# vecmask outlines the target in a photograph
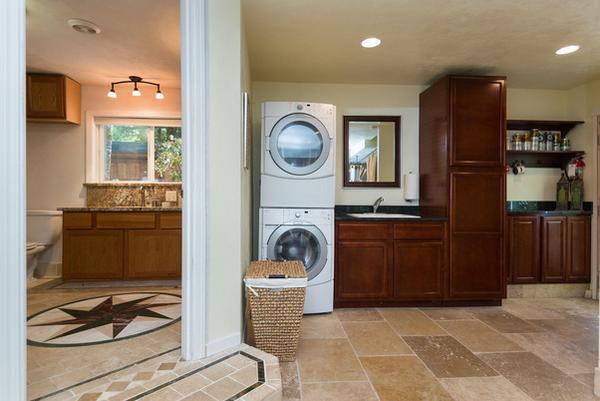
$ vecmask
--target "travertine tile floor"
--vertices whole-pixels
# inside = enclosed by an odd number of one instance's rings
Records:
[[[593,375],[598,362],[598,301],[582,298],[528,298],[504,300],[502,307],[429,309],[425,308],[339,309],[330,314],[303,316],[296,362],[279,363],[268,355],[245,345],[200,362],[190,363],[180,360],[180,325],[175,324],[142,336],[112,343],[68,348],[48,348],[28,346],[28,399],[77,400],[132,399],[153,389],[144,399],[178,400],[183,399],[211,400],[227,398],[256,382],[257,359],[264,361],[265,385],[244,395],[241,399],[278,399],[282,395],[274,390],[283,382],[283,400],[593,400]],[[28,291],[28,315],[63,303],[110,293],[132,292],[132,288],[106,289],[50,289],[47,284]],[[177,288],[152,287],[137,290],[179,293]]]
[[[279,366],[277,358],[244,344],[197,362],[182,361],[181,356],[181,332],[180,321],[154,331],[117,341],[80,346],[55,347],[27,345],[27,399],[32,400],[124,400],[141,399],[169,401],[174,400],[277,400],[281,399],[281,383]],[[181,290],[175,287],[135,287],[70,289],[56,288],[56,281],[41,279],[37,286],[28,288],[28,316],[56,306],[75,301],[107,295],[143,292],[180,294]],[[159,307],[152,312],[163,312]],[[142,315],[142,326],[145,321]]]
[[[425,308],[339,309],[330,314],[303,316],[296,362],[280,363],[283,383],[283,398],[289,400],[551,400],[594,400],[593,387],[594,368],[598,363],[598,301],[582,298],[530,298],[503,300],[503,307],[429,309]]]

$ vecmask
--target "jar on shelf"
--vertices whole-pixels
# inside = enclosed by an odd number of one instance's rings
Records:
[[[523,150],[528,151],[532,150],[531,136],[529,133],[525,133],[523,136]]]
[[[562,138],[560,146],[560,150],[563,151],[568,151],[570,150],[570,146],[569,139],[567,138]]]
[[[546,151],[553,151],[554,149],[555,137],[554,133],[548,132],[546,134]]]
[[[514,134],[513,137],[513,149],[516,150],[523,150],[522,135],[520,134]]]

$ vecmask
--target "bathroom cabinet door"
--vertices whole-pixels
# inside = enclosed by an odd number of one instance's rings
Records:
[[[122,279],[124,272],[123,268],[124,264],[123,230],[64,230],[63,235],[63,279],[67,280],[88,279]]]
[[[177,278],[181,277],[181,264],[182,234],[180,229],[173,229],[171,230],[129,230],[128,235],[127,272],[127,278]]]
[[[441,241],[404,241],[394,243],[393,268],[393,281],[394,295],[394,299],[417,300],[422,299],[433,300],[442,298],[444,294],[444,243]]]

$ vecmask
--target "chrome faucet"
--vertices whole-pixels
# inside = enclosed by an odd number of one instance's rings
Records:
[[[377,213],[377,210],[380,205],[384,200],[384,198],[382,197],[380,197],[374,202],[373,207],[373,213]]]

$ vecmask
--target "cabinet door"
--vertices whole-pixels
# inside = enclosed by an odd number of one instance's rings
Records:
[[[566,282],[567,244],[567,217],[563,216],[552,216],[550,217],[542,217],[542,253],[541,260],[542,282],[550,283],[555,282]]]
[[[515,284],[536,283],[540,282],[540,239],[539,216],[513,216],[508,218],[508,248],[509,283]]]
[[[123,230],[63,230],[63,277],[65,280],[82,279],[118,279],[123,278],[124,255],[123,244]]]
[[[339,241],[336,250],[335,292],[337,299],[383,299],[389,297],[388,284],[388,246],[386,241]]]
[[[505,193],[505,172],[479,171],[455,172],[450,174],[451,207],[450,212],[450,229],[452,234],[472,234],[481,233],[502,235],[504,231],[506,202]]]
[[[411,299],[415,300],[422,299],[441,299],[443,296],[443,287],[444,245],[442,241],[415,242],[411,241],[394,242],[393,267],[394,298],[401,299]]]
[[[64,100],[65,96],[64,87],[64,81],[65,77],[57,75],[31,75],[27,74],[27,117],[64,118],[66,114]]]
[[[454,234],[451,241],[449,278],[450,298],[455,299],[497,299],[505,297],[506,287],[505,252],[503,235],[476,234],[458,235]]]
[[[568,224],[567,235],[568,235],[567,246],[567,261],[566,282],[590,282],[590,261],[591,231],[590,227],[592,219],[588,216],[569,216],[567,220]]]
[[[450,97],[451,101],[450,124],[450,166],[469,166],[474,165],[503,167],[505,163],[505,141],[506,119],[505,115],[506,103],[506,81],[501,77],[469,77],[459,76],[450,78]]]
[[[127,257],[128,263],[127,270],[129,278],[177,278],[181,277],[181,272],[182,234],[181,230],[174,229],[172,230],[129,230],[128,239],[128,253]]]

